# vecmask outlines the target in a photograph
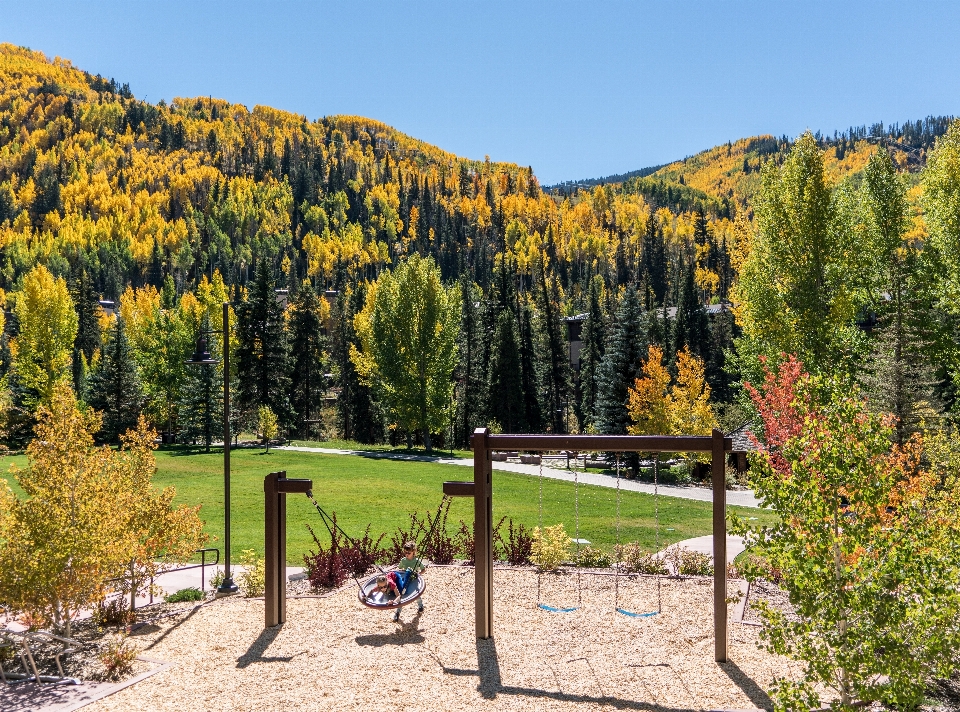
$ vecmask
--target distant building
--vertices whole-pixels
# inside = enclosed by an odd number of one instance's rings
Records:
[[[730,437],[732,441],[732,449],[729,460],[729,464],[735,467],[737,471],[743,473],[748,469],[747,453],[758,450],[756,443],[752,421],[748,421],[726,435],[726,437]]]

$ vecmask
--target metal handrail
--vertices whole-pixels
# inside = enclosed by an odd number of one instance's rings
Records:
[[[169,573],[194,569],[201,568],[201,585],[200,590],[203,591],[205,587],[205,569],[206,565],[215,566],[219,565],[220,559],[220,550],[217,548],[204,548],[194,551],[201,554],[201,563],[179,567],[165,571],[164,574]],[[216,552],[216,559],[207,565],[205,558],[207,552]],[[151,575],[150,586],[150,604],[154,603],[153,596],[154,577]]]
[[[205,568],[208,566],[217,566],[220,562],[220,550],[217,548],[204,548],[193,551],[201,554],[201,563],[188,565],[165,570],[162,575],[169,573],[201,568],[201,590],[205,589]],[[150,592],[148,605],[154,603],[153,589],[155,577],[151,575],[150,580]],[[119,576],[107,580],[108,583],[119,581],[132,580],[133,576]],[[208,552],[216,552],[216,558],[211,562],[206,562],[206,556]]]

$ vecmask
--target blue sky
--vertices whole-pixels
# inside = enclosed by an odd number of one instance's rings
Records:
[[[960,3],[924,1],[744,2],[653,0],[631,2],[413,1],[377,2],[125,1],[101,0],[95,3],[0,0],[0,40],[68,58],[83,69],[129,83],[136,96],[152,102],[177,96],[211,95],[246,104],[265,104],[315,117],[340,113],[369,116],[460,155],[530,164],[543,183],[613,174],[681,158],[727,140],[760,133],[795,135],[807,128],[829,131],[877,121],[892,122],[938,114],[960,114]]]

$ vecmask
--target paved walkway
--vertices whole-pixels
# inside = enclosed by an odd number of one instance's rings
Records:
[[[301,446],[281,446],[273,449],[335,455],[352,455],[378,459],[386,459],[416,461],[463,466],[472,468],[474,463],[472,458],[433,457],[424,455],[410,455],[377,451],[349,450]],[[705,502],[712,502],[713,496],[712,490],[704,487],[668,485],[662,484],[657,488],[659,495]],[[731,490],[726,493],[727,505],[757,508],[761,506],[751,490]],[[577,472],[577,477],[581,483],[603,487],[616,488],[616,480],[615,476],[592,473]],[[494,462],[492,469],[536,476],[540,474],[541,470],[539,466],[508,462]],[[542,475],[547,478],[572,482],[574,478],[574,472],[565,468],[556,468],[545,464],[542,469]],[[654,484],[621,478],[620,485],[622,490],[653,494],[655,489]]]
[[[713,539],[712,535],[706,535],[677,542],[677,545],[682,547],[708,555],[713,558]],[[741,536],[728,535],[726,538],[727,559],[728,563],[732,563],[737,556],[745,550],[744,540]]]

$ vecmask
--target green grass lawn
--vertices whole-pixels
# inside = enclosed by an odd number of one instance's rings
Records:
[[[435,511],[441,499],[441,483],[446,480],[472,480],[472,467],[272,450],[268,455],[256,450],[244,449],[232,451],[232,537],[235,556],[243,549],[263,550],[263,477],[271,471],[285,470],[289,476],[313,479],[315,496],[327,512],[336,512],[340,525],[352,536],[360,533],[369,522],[373,533],[391,532],[408,521],[408,512]],[[173,448],[157,451],[156,486],[176,486],[178,503],[202,506],[200,512],[213,546],[222,546],[223,500],[222,450],[200,455]],[[538,478],[524,475],[494,471],[494,521],[506,515],[530,528],[538,524]],[[608,550],[615,542],[615,489],[580,485],[580,537]],[[662,545],[711,532],[711,504],[660,496],[659,501]],[[621,541],[638,541],[647,548],[655,547],[655,501],[652,495],[623,491],[621,503]],[[304,524],[310,524],[325,543],[328,535],[312,504],[303,495],[289,495],[287,508],[288,526],[288,564],[301,565],[303,555],[313,544]],[[543,478],[544,525],[564,523],[569,534],[575,536],[574,484]],[[451,507],[448,528],[455,529],[461,520],[472,522],[472,499],[456,498]],[[8,465],[27,466],[24,456],[4,458],[0,475],[12,481]],[[750,509],[730,508],[745,516],[757,516],[763,521],[772,520],[773,514]]]

